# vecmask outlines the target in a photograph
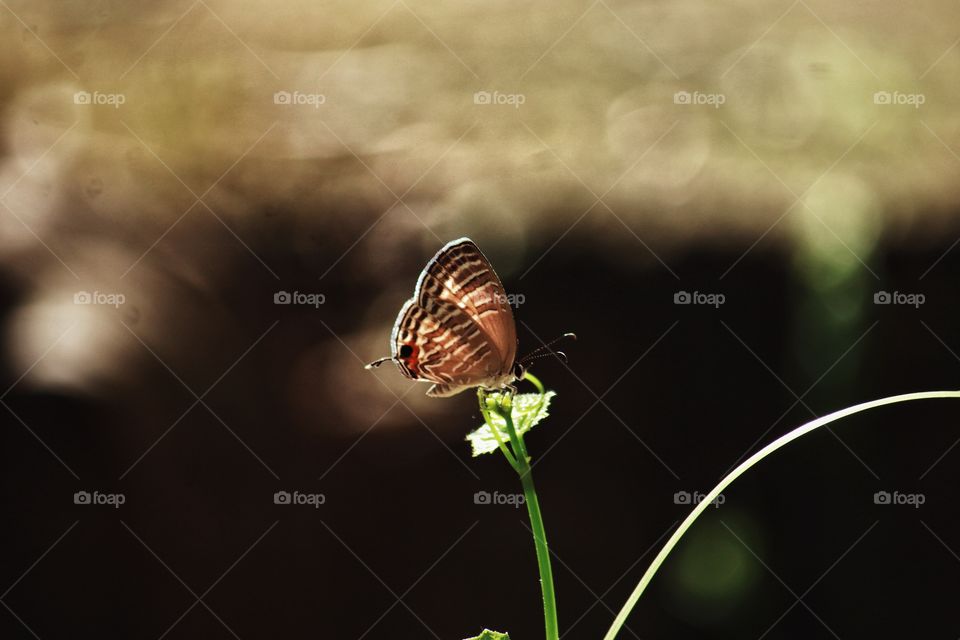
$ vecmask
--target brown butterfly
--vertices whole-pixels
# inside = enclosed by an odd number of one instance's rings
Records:
[[[490,263],[473,241],[466,237],[446,244],[427,264],[419,278],[413,296],[401,308],[391,336],[392,355],[367,364],[366,368],[374,368],[388,361],[395,361],[403,375],[411,379],[433,383],[426,393],[433,397],[447,397],[477,386],[488,389],[513,388],[513,383],[524,376],[523,363],[516,361],[517,335],[513,313],[503,286]]]

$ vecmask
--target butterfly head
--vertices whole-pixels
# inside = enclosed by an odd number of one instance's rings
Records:
[[[523,363],[518,361],[514,365],[513,370],[514,380],[518,381],[523,379],[526,372],[526,367]]]

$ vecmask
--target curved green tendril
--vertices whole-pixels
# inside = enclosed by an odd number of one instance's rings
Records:
[[[648,568],[616,618],[605,636],[603,640],[613,640],[621,629],[629,615],[657,571],[681,538],[698,518],[722,492],[742,474],[769,455],[796,439],[821,427],[853,414],[886,405],[916,400],[940,398],[960,398],[960,391],[931,391],[896,395],[851,406],[826,415],[805,424],[778,438],[757,452],[738,466],[725,477],[704,497],[670,537]]]

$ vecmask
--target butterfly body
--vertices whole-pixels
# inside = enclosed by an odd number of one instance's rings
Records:
[[[391,336],[392,356],[369,364],[368,369],[390,360],[395,361],[402,374],[411,379],[434,383],[426,394],[435,397],[447,397],[476,386],[492,389],[508,387],[523,374],[516,362],[517,335],[513,314],[504,289],[492,266],[473,241],[461,237],[445,245],[427,264],[419,278],[413,296],[401,308]]]

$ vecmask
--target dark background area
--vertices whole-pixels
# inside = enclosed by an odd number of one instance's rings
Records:
[[[4,581],[15,586],[4,595],[3,637],[31,637],[19,617],[41,638],[86,636],[195,638],[254,637],[460,637],[488,625],[527,639],[542,634],[536,565],[524,508],[473,504],[475,491],[517,493],[520,486],[500,454],[471,459],[463,436],[479,423],[474,396],[434,401],[438,412],[419,421],[402,404],[388,410],[401,426],[340,433],[336,399],[350,393],[331,378],[316,384],[317,428],[307,432],[293,424],[282,391],[290,385],[290,354],[319,347],[321,360],[347,349],[326,330],[347,331],[374,293],[336,287],[338,303],[305,310],[268,304],[272,283],[237,276],[245,290],[227,295],[237,322],[197,355],[197,370],[175,370],[192,389],[205,390],[272,322],[278,325],[203,399],[229,428],[201,406],[194,407],[123,479],[117,479],[194,401],[171,373],[145,353],[143,380],[100,401],[15,385],[4,400],[11,411],[3,414]],[[528,437],[555,562],[562,628],[570,638],[599,638],[668,533],[691,507],[674,504],[675,491],[707,491],[742,456],[812,417],[865,400],[908,391],[956,388],[957,307],[953,290],[958,257],[950,254],[920,282],[916,279],[943,251],[879,250],[871,268],[885,276],[875,288],[869,275],[852,303],[859,311],[843,324],[824,310],[803,310],[812,293],[785,269],[782,255],[760,246],[721,281],[717,278],[740,254],[699,247],[672,262],[680,282],[664,270],[613,262],[593,248],[591,233],[574,231],[520,282],[506,278],[506,288],[527,296],[517,314],[524,351],[544,337],[575,329],[569,368],[546,359],[534,371],[558,393],[551,417]],[[957,516],[956,409],[948,399],[877,409],[806,436],[762,463],[726,491],[724,505],[708,511],[667,561],[627,624],[637,637],[895,637],[923,630],[941,638],[958,631],[952,603],[960,568]],[[873,290],[922,291],[928,299],[921,308],[873,305]],[[81,489],[123,493],[128,501],[120,508],[72,505],[72,493]],[[319,508],[273,504],[272,493],[282,489],[324,493],[328,502]],[[672,304],[679,289],[725,293],[728,301],[719,308]],[[923,506],[874,505],[873,493],[882,490],[924,494]],[[395,275],[412,284],[424,256],[412,250]],[[372,393],[391,393],[367,372]],[[4,389],[23,373],[6,368]],[[16,290],[6,289],[7,309],[16,303]]]

